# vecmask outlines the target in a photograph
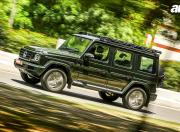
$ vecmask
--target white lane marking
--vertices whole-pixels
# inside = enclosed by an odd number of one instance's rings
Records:
[[[180,109],[179,108],[175,108],[168,106],[166,106],[158,104],[150,103],[150,105],[156,106],[164,108],[169,109],[176,111],[180,111]],[[154,107],[150,106],[148,107],[152,108]]]
[[[0,54],[6,56],[13,58],[17,58],[18,56],[19,55],[15,54],[3,51],[0,51]]]
[[[18,70],[14,69],[15,70],[11,70],[0,68],[2,70],[0,72],[2,72],[14,75],[18,76]]]
[[[167,103],[172,103],[176,104],[176,107],[177,105],[180,109],[180,100],[172,97],[169,97],[169,100],[168,98],[160,97],[156,99],[161,101],[162,100]]]
[[[13,65],[13,63],[8,61],[2,60],[0,60],[0,64],[11,65]]]

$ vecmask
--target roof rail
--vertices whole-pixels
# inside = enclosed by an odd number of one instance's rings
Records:
[[[79,34],[81,34],[95,37],[99,38],[101,41],[110,43],[114,43],[122,45],[122,44],[131,48],[136,49],[143,51],[144,51],[157,54],[161,54],[162,52],[157,50],[148,48],[141,46],[136,45],[131,43],[122,41],[117,39],[113,39],[105,36],[102,36],[86,32],[79,32]]]

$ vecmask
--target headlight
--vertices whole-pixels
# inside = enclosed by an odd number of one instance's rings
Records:
[[[34,60],[35,61],[39,61],[40,59],[40,54],[35,54],[33,61]]]

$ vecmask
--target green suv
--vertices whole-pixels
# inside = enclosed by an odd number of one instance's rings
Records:
[[[20,50],[19,58],[15,60],[14,65],[19,69],[22,79],[26,82],[32,84],[36,84],[40,82],[43,88],[52,92],[61,92],[67,84],[67,88],[71,88],[72,85],[80,86],[80,87],[98,91],[100,96],[104,101],[109,102],[114,101],[120,97],[122,98],[123,105],[127,108],[135,110],[139,110],[144,106],[148,105],[150,101],[154,101],[157,97],[156,93],[156,89],[161,82],[162,78],[159,71],[159,57],[161,52],[121,41],[109,38],[87,33],[81,33],[73,35],[68,39],[57,49],[51,49],[39,47],[29,46],[25,47]]]

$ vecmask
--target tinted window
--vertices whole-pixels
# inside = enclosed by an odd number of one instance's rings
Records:
[[[131,62],[132,54],[130,53],[119,50],[117,50],[115,54],[114,64],[115,63],[117,65],[128,67],[131,67]]]
[[[95,43],[91,48],[88,53],[90,53],[94,55],[94,59],[96,60],[103,61],[107,61],[108,60],[109,52],[109,46],[98,43]]]
[[[65,50],[69,52],[72,52],[79,55],[83,55],[82,54],[87,48],[90,44],[91,40],[75,36],[70,37],[66,42],[65,40],[64,44],[58,49],[62,50]]]
[[[150,73],[154,73],[155,69],[154,71],[154,60],[150,58],[146,57],[141,57],[141,59],[140,70],[146,72]]]

